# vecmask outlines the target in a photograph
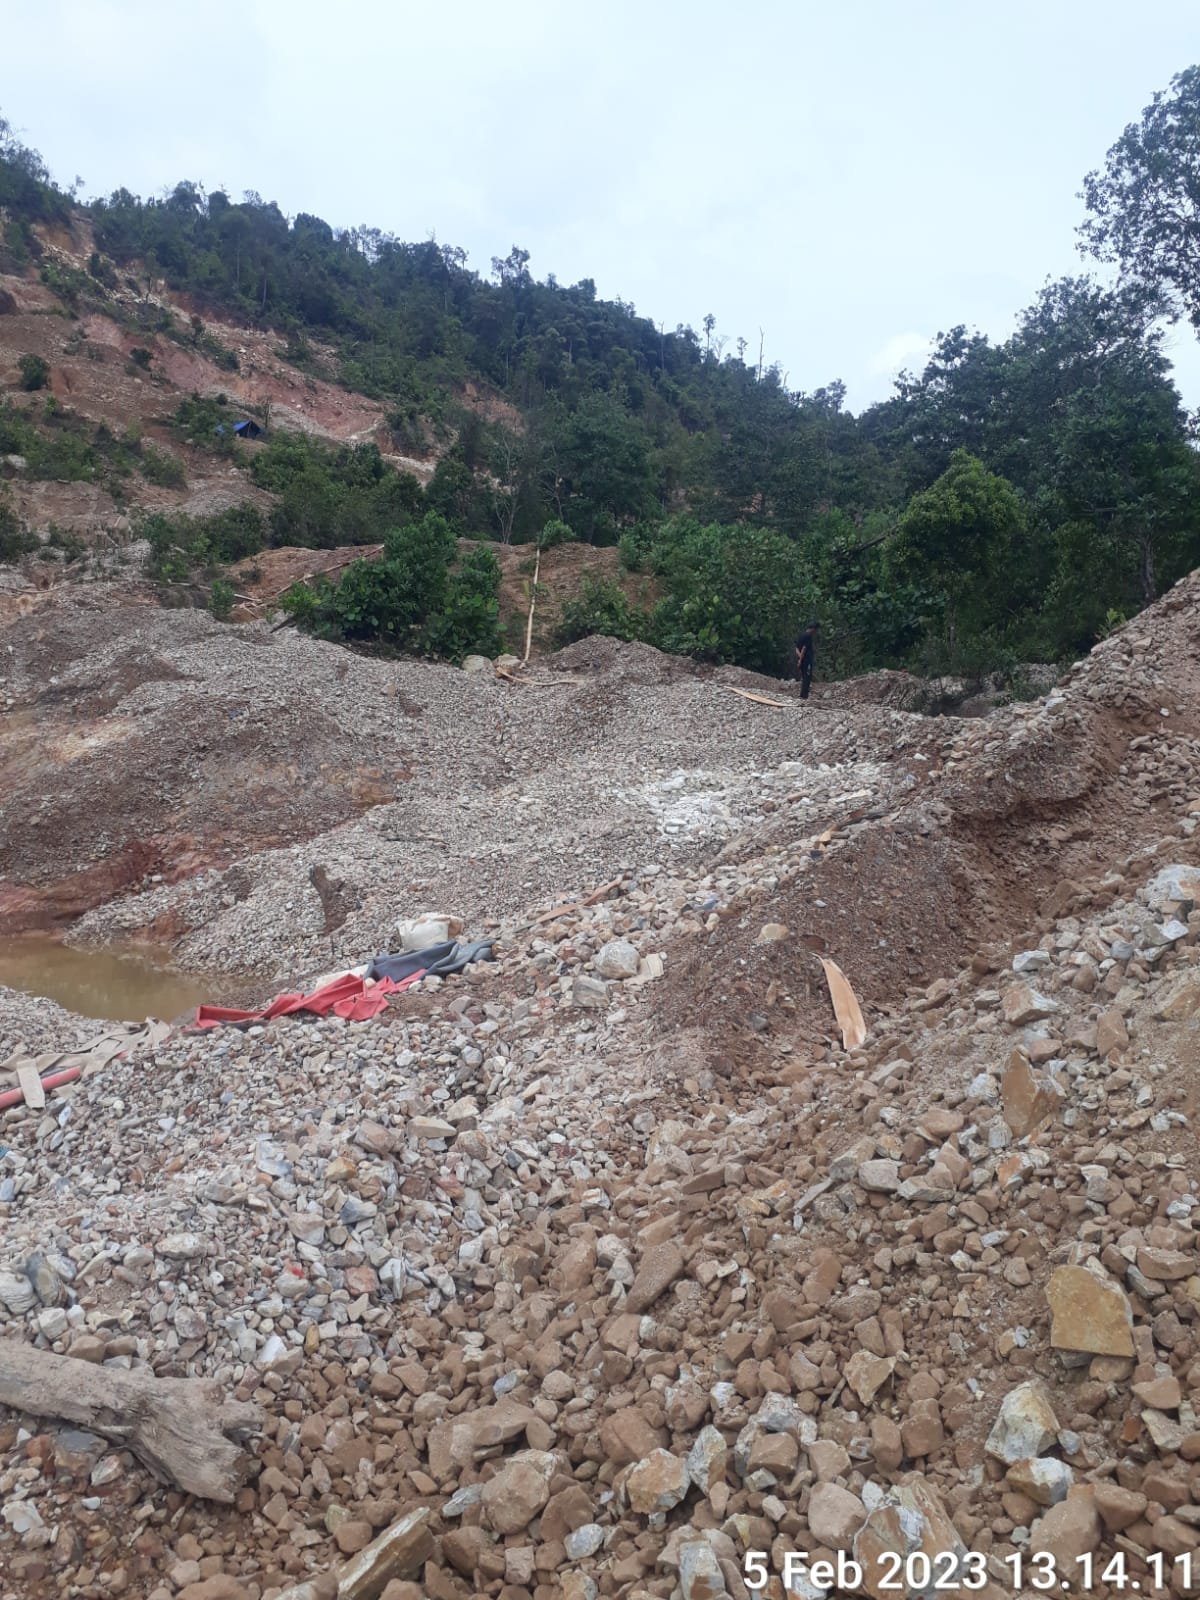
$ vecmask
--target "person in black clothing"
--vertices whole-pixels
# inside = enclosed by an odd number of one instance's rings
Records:
[[[820,624],[814,621],[809,623],[798,636],[795,642],[795,659],[797,672],[801,685],[801,699],[809,698],[815,656],[815,640]]]

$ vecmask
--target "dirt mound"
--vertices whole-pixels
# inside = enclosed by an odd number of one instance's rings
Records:
[[[55,860],[85,869],[171,825],[211,841],[240,816],[239,859],[99,905],[80,928],[99,935],[172,921],[188,958],[231,970],[286,956],[293,978],[360,960],[419,912],[450,911],[495,935],[494,960],[393,996],[374,1022],[313,1018],[147,1043],[36,1107],[0,1109],[0,1322],[14,1339],[155,1377],[202,1376],[263,1409],[244,1484],[219,1506],[155,1482],[110,1415],[84,1435],[22,1413],[0,1417],[0,1561],[20,1600],[78,1590],[248,1600],[318,1600],[365,1565],[402,1600],[743,1597],[746,1556],[758,1550],[777,1589],[787,1550],[870,1557],[882,1545],[970,1563],[990,1600],[1015,1591],[1014,1563],[1051,1558],[1072,1582],[1081,1551],[1152,1592],[1156,1557],[1182,1598],[1200,1514],[1200,1262],[1194,1121],[1200,1102],[1193,1033],[1200,1010],[1200,578],[1190,578],[1041,700],[975,720],[926,717],[667,659],[644,647],[588,640],[510,682],[421,663],[371,661],[292,635],[71,595],[8,627],[0,753],[30,827],[5,823],[4,851],[51,890]],[[843,1050],[815,953],[835,956],[864,1001],[866,1044]],[[34,1054],[43,1028],[75,1044],[59,1016],[5,1001],[4,1038]],[[352,781],[382,755],[406,762],[405,779],[356,813]],[[266,819],[294,837],[261,849]]]

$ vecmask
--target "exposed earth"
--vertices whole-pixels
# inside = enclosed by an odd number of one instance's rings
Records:
[[[135,568],[9,582],[0,612],[0,924],[81,950],[162,949],[217,1002],[268,1001],[437,932],[492,941],[493,958],[397,992],[367,1021],[299,1014],[241,1027],[124,1030],[0,987],[0,1600],[422,1600],[780,1596],[1199,1592],[1200,1198],[1195,1122],[1200,1109],[1200,576],[1194,574],[1031,702],[931,717],[947,696],[897,674],[819,687],[805,704],[791,685],[593,638],[555,653],[544,630],[526,668],[459,668],[361,656],[278,627],[271,601],[319,553],[273,551],[245,578],[239,621],[164,606]],[[340,438],[371,432],[370,404],[339,391],[301,394],[270,353],[243,347],[245,380]],[[141,392],[104,327],[90,328],[95,406],[138,408]],[[837,964],[862,1006],[864,1038],[835,1013],[822,957]],[[25,351],[51,319],[23,300],[0,331]],[[542,575],[548,613],[588,556],[564,550]],[[523,617],[529,577],[516,550],[505,556],[508,614]],[[82,529],[121,508],[79,503]],[[152,1422],[184,1417],[185,1446]]]
[[[919,1569],[886,1590],[878,1551],[926,1549],[997,1594],[1016,1592],[1014,1562],[1048,1551],[1076,1587],[1117,1594],[1105,1568],[1183,1594],[1200,1521],[1200,1264],[1195,1233],[1200,800],[1199,579],[1189,579],[1036,701],[966,720],[895,710],[889,683],[825,686],[805,705],[788,686],[592,639],[508,676],[363,658],[260,622],[223,625],[196,611],[163,611],[116,586],[61,587],[3,629],[4,912],[83,944],[132,938],[170,944],[188,972],[260,974],[260,1000],[396,946],[399,923],[439,913],[495,940],[494,959],[398,993],[372,1021],[300,1018],[139,1043],[46,1099],[0,1112],[0,1309],[7,1337],[102,1371],[211,1378],[223,1396],[259,1406],[228,1505],[156,1480],[125,1438],[11,1409],[0,1423],[1,1595],[312,1597],[744,1595],[757,1550],[777,1596],[788,1550],[860,1561],[870,1593],[919,1592]],[[5,990],[0,1047],[15,1057],[83,1045],[100,1026]],[[817,954],[837,961],[862,1001],[867,1039],[845,1048]]]

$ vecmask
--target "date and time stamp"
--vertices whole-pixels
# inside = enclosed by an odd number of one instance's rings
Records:
[[[1063,1564],[1044,1552],[990,1558],[976,1551],[931,1555],[917,1551],[904,1555],[886,1551],[875,1558],[869,1578],[871,1592],[880,1596],[978,1592],[999,1583],[1009,1586],[1014,1594],[1077,1594],[1098,1593],[1148,1595],[1175,1587],[1191,1593],[1194,1580],[1200,1580],[1200,1552],[1175,1555],[1151,1553],[1135,1566],[1122,1551],[1108,1557],[1085,1555]],[[781,1577],[785,1589],[801,1593],[821,1590],[847,1594],[861,1591],[867,1578],[862,1565],[843,1552],[832,1560],[811,1560],[805,1551],[788,1551],[775,1563],[766,1551],[748,1551],[743,1555],[742,1576],[752,1595],[765,1589],[773,1575]]]

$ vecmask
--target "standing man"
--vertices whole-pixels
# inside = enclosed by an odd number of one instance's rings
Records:
[[[804,628],[795,641],[795,658],[797,671],[801,685],[801,699],[808,699],[810,691],[815,657],[815,641],[819,626],[818,622],[812,621]]]

